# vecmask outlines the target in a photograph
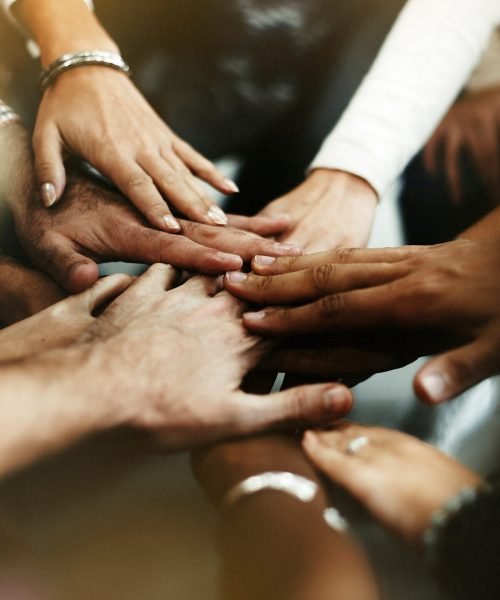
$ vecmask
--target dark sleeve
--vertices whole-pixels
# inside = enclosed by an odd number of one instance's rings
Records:
[[[455,600],[500,600],[500,479],[496,478],[488,492],[479,495],[474,502],[466,505],[458,512],[450,517],[441,530],[436,543],[433,564],[434,573],[446,593]]]

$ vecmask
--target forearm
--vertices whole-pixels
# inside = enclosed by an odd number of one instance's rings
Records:
[[[496,238],[500,237],[500,208],[497,208],[484,217],[479,221],[460,234],[458,238],[473,240],[478,240],[490,238]]]
[[[13,7],[14,13],[30,32],[40,47],[42,65],[46,66],[64,54],[78,51],[95,49],[113,52],[118,52],[118,47],[102,27],[97,19],[82,0],[43,0],[18,0]]]
[[[48,353],[44,357],[0,366],[0,476],[26,465],[39,458],[57,451],[91,433],[119,424],[121,411],[114,405],[113,394],[94,385],[89,373],[97,373],[99,366],[96,355],[85,348]]]
[[[500,6],[496,0],[442,0],[437,3],[433,0],[410,0],[403,10],[370,71],[339,122],[313,163],[313,167],[328,167],[347,171],[364,177],[381,195],[402,171],[411,158],[425,143],[469,77],[474,67],[479,61],[494,28],[500,20]]]
[[[233,600],[264,600],[281,597],[292,600],[323,599],[338,597],[347,600],[362,598],[369,600],[379,597],[374,579],[363,553],[351,536],[331,530],[325,522],[323,512],[330,505],[327,495],[317,474],[305,457],[295,439],[289,436],[274,435],[238,442],[222,444],[202,453],[195,461],[195,469],[199,479],[212,499],[220,506],[225,493],[235,485],[250,476],[268,471],[287,471],[311,479],[318,487],[318,493],[311,502],[302,502],[285,493],[268,490],[247,496],[236,502],[225,514],[221,532],[222,550],[224,562],[223,585],[223,597]]]

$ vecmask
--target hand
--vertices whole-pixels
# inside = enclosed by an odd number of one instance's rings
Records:
[[[331,479],[349,492],[383,524],[407,541],[418,544],[430,522],[433,513],[467,486],[479,486],[482,481],[479,476],[433,447],[413,437],[397,431],[345,423],[330,431],[307,431],[303,440],[303,448],[313,463]],[[354,454],[348,454],[346,450],[348,443],[359,436],[367,436],[370,441]]]
[[[326,422],[344,414],[351,408],[351,397],[347,389],[339,396],[336,385],[305,386],[266,396],[243,393],[239,388],[244,375],[254,367],[265,348],[258,338],[245,334],[240,317],[244,306],[225,292],[220,293],[217,280],[195,277],[176,289],[167,292],[177,276],[172,268],[164,265],[155,265],[120,295],[89,328],[82,337],[96,373],[86,375],[87,385],[89,376],[97,385],[95,392],[101,399],[111,395],[110,403],[120,402],[115,417],[123,422],[163,434],[170,449],[205,443],[233,435],[243,435],[304,422]]]
[[[364,180],[345,172],[325,169],[317,169],[312,172],[302,184],[284,196],[270,203],[260,214],[267,216],[278,214],[288,214],[292,220],[292,227],[279,238],[284,242],[292,242],[299,245],[308,252],[317,252],[338,247],[364,247],[368,242],[374,219],[377,202],[376,193]]]
[[[13,207],[18,237],[25,251],[35,264],[48,273],[69,292],[76,293],[89,288],[98,278],[97,261],[120,260],[149,263],[165,262],[188,270],[217,275],[228,269],[237,269],[261,252],[278,255],[302,253],[299,248],[262,238],[256,234],[273,235],[286,229],[289,223],[286,217],[271,218],[259,217],[230,217],[231,226],[223,228],[181,220],[183,231],[181,235],[156,231],[145,225],[139,213],[117,193],[80,178],[72,180],[67,187],[63,200],[49,211],[33,199],[19,202]]]
[[[455,105],[441,123],[424,150],[424,160],[426,168],[433,174],[437,173],[440,153],[442,153],[444,170],[447,178],[452,198],[457,202],[462,198],[462,189],[460,173],[462,159],[465,154],[471,158],[492,197],[496,199],[500,191],[500,86],[469,94]]]
[[[30,312],[33,316],[28,315],[23,320],[0,331],[0,362],[11,361],[23,359],[54,349],[68,346],[75,343],[95,320],[94,314],[96,310],[106,303],[111,301],[128,287],[133,280],[129,275],[118,274],[101,279],[85,292],[69,297],[57,302],[58,298],[52,298],[51,305],[43,310]],[[40,279],[46,279],[51,287],[56,287],[49,279],[39,274]],[[24,280],[25,285],[29,285],[30,281]]]
[[[65,297],[64,291],[49,278],[41,273],[28,268],[5,256],[0,256],[0,326],[7,326],[27,318],[35,314]]]
[[[498,266],[500,262],[500,240],[457,241],[431,247],[410,247],[374,250],[342,250],[285,260],[280,259],[264,266],[258,257],[254,262],[254,269],[265,276],[234,274],[225,278],[226,289],[239,298],[259,304],[303,304],[297,307],[268,308],[263,311],[244,315],[244,323],[249,330],[260,335],[273,336],[310,335],[316,333],[381,330],[389,328],[415,332],[441,332],[451,350],[431,360],[417,374],[414,382],[416,393],[426,401],[436,403],[448,400],[480,381],[499,372],[500,332],[500,281],[498,277]],[[435,352],[435,336],[430,338],[426,354]]]
[[[230,194],[238,191],[234,183],[228,180],[207,160],[172,132],[154,111],[128,78],[124,74],[105,68],[88,66],[63,73],[44,94],[40,105],[33,138],[36,161],[36,170],[45,206],[50,206],[62,196],[65,186],[64,149],[73,152],[82,157],[110,179],[156,229],[177,233],[181,227],[168,208],[166,201],[191,220],[214,225],[225,225],[228,219],[196,181],[195,174],[223,193]]]

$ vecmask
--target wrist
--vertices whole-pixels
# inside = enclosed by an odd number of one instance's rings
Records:
[[[366,201],[376,207],[378,200],[377,194],[372,186],[364,179],[348,172],[333,169],[317,168],[312,171],[307,178],[323,188],[325,193],[336,196],[343,195],[353,199]]]

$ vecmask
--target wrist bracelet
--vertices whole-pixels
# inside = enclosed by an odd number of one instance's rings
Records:
[[[254,475],[247,478],[237,484],[226,493],[222,501],[223,506],[227,509],[231,508],[240,500],[247,496],[266,490],[280,491],[294,497],[304,503],[311,502],[316,497],[318,490],[317,484],[309,479],[299,475],[290,472],[280,471],[270,471]],[[338,532],[342,533],[348,530],[348,522],[341,515],[337,509],[331,507],[323,510],[323,518],[328,526]]]
[[[39,82],[42,93],[48,88],[59,75],[66,71],[83,66],[102,66],[111,68],[122,72],[130,76],[130,67],[119,54],[105,51],[94,50],[64,54],[42,71]]]
[[[0,126],[10,123],[14,122],[18,122],[21,120],[19,116],[15,111],[2,101],[0,99]]]
[[[424,533],[422,539],[425,557],[429,564],[434,567],[439,558],[442,538],[442,534],[452,518],[467,507],[475,503],[479,496],[490,491],[491,487],[488,483],[477,487],[465,487],[455,496],[450,499],[440,508],[433,513],[429,526]]]

